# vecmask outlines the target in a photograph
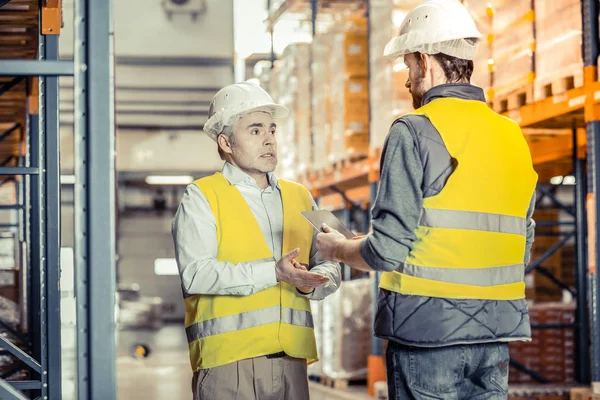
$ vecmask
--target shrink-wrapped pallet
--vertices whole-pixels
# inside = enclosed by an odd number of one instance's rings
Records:
[[[330,61],[331,84],[330,88],[331,96],[331,122],[330,151],[328,159],[331,163],[350,158],[354,158],[368,155],[369,115],[368,54],[368,41],[365,17],[346,21],[341,32],[333,34]]]
[[[343,281],[338,291],[323,300],[322,317],[322,369],[325,376],[336,379],[361,379],[366,377],[367,371],[367,362],[371,347],[372,337],[372,302],[373,278]]]
[[[308,366],[308,376],[321,377],[323,372],[322,367],[323,363],[322,359],[323,338],[323,324],[322,319],[323,301],[310,301],[311,313],[312,313],[315,337],[317,350],[319,361]]]
[[[286,121],[279,121],[278,130],[279,163],[277,172],[279,176],[290,179],[295,179],[311,161],[310,103],[310,45],[305,43],[294,43],[285,48],[278,66],[277,81],[278,102],[288,108],[290,113]]]
[[[501,1],[492,2],[494,7],[492,52],[494,73],[493,80],[493,97],[497,98],[519,89],[523,89],[525,85],[533,83],[534,74],[533,67],[533,50],[535,46],[534,33],[534,14],[529,1],[517,0]]]
[[[313,43],[313,60],[312,67],[313,85],[314,89],[312,95],[312,130],[313,140],[311,169],[319,171],[325,168],[328,163],[328,154],[330,153],[331,121],[330,109],[331,97],[331,85],[330,60],[333,34],[324,34],[316,37]]]
[[[536,72],[535,87],[535,95],[537,99],[542,99],[554,94],[559,94],[570,88],[582,86],[583,66],[581,49],[582,31],[581,0],[535,0],[536,46],[535,61]],[[566,78],[552,89],[551,84],[562,78]]]
[[[371,110],[370,133],[370,149],[380,149],[383,145],[393,121],[398,117],[412,110],[412,98],[405,85],[409,72],[404,68],[400,68],[401,64],[384,56],[384,49],[386,45],[394,36],[398,35],[400,25],[410,7],[406,2],[402,2],[402,9],[391,0],[372,0],[369,15],[371,27],[377,27],[372,29],[370,40],[370,93]]]
[[[483,88],[486,96],[491,85],[491,74],[489,61],[492,57],[491,47],[489,40],[492,30],[492,10],[487,1],[479,0],[466,0],[462,2],[467,8],[474,20],[478,30],[482,35],[477,48],[477,52],[474,61],[474,70],[471,79],[471,83],[476,86]]]

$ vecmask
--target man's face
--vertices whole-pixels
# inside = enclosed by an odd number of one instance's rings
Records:
[[[250,175],[262,174],[274,171],[277,165],[277,142],[275,137],[276,129],[276,125],[271,115],[265,112],[256,112],[247,115],[240,119],[234,126],[234,137],[229,149],[224,150],[231,155],[232,163]]]
[[[405,86],[409,91],[413,99],[413,107],[416,109],[422,106],[424,96],[427,91],[424,84],[424,79],[423,64],[419,54],[412,53],[404,56],[404,62],[409,70],[409,76]]]

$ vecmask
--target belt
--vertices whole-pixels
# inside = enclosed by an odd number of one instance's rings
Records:
[[[287,356],[285,352],[283,351],[281,352],[275,353],[264,356],[268,359],[282,358]]]

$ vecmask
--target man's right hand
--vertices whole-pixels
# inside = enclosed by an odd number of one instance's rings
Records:
[[[322,275],[297,268],[294,266],[292,261],[300,254],[300,250],[298,248],[282,256],[281,259],[276,262],[276,273],[277,281],[284,282],[297,287],[305,289],[310,288],[311,290],[327,282],[329,279]]]

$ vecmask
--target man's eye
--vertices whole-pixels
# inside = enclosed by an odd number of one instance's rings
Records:
[[[251,132],[252,135],[257,135],[259,134],[259,130],[257,129],[253,129]]]
[[[273,135],[275,135],[276,131],[277,130],[273,129],[269,132]]]

